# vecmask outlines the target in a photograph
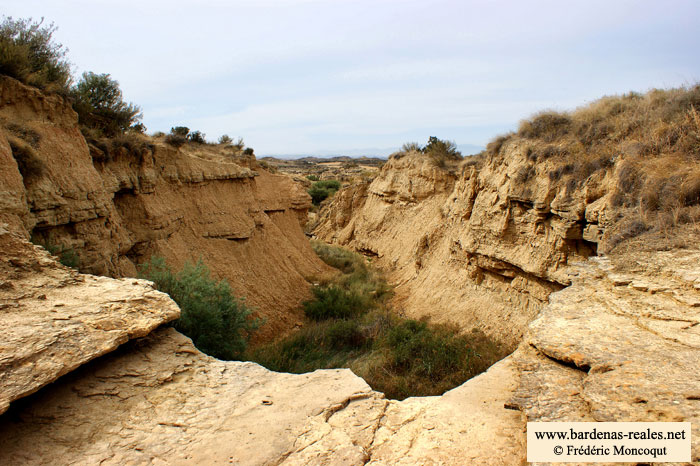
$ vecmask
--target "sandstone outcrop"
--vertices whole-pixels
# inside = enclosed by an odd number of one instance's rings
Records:
[[[129,339],[143,337],[160,325],[178,317],[180,311],[168,296],[153,289],[150,283],[143,280],[127,279],[119,280],[80,274],[55,262],[47,252],[0,226],[0,333],[3,337],[0,347],[0,414],[6,410],[10,402],[34,392],[90,360],[112,351]]]
[[[310,198],[288,179],[259,170],[255,158],[231,158],[205,146],[178,151],[157,141],[135,153],[119,150],[110,160],[86,143],[77,129],[75,115],[63,101],[4,78],[0,81],[0,222],[0,327],[5,338],[0,346],[0,414],[0,464],[279,464],[294,465],[523,464],[526,421],[690,421],[693,426],[691,461],[700,462],[700,376],[700,250],[695,246],[624,257],[593,256],[616,227],[609,186],[617,168],[593,173],[577,191],[557,181],[551,159],[535,164],[515,137],[504,150],[477,164],[467,162],[454,172],[417,153],[392,158],[374,181],[340,191],[324,211],[316,235],[363,252],[388,271],[397,288],[396,304],[408,314],[480,328],[517,350],[484,373],[440,396],[389,401],[348,370],[322,370],[300,375],[274,373],[252,363],[220,361],[200,353],[185,336],[159,325],[177,317],[178,308],[143,280],[87,276],[62,266],[26,238],[72,247],[79,253],[84,270],[118,276],[135,274],[136,264],[157,253],[177,266],[198,256],[269,318],[268,335],[294,327],[298,318],[292,309],[308,290],[306,277],[323,270],[300,230]],[[13,153],[18,138],[27,140],[44,166],[40,175],[23,178]]]
[[[97,146],[87,144],[77,125],[77,115],[61,97],[49,96],[9,78],[0,77],[0,220],[38,243],[70,248],[80,257],[80,271],[115,277],[135,277],[138,265],[154,255],[162,255],[173,268],[179,269],[186,260],[195,261],[201,258],[217,278],[227,280],[237,295],[245,298],[268,323],[255,335],[263,340],[294,328],[302,322],[298,304],[309,295],[307,278],[324,271],[325,267],[311,249],[301,228],[311,201],[307,193],[286,176],[270,174],[258,166],[253,157],[234,157],[218,146],[191,145],[176,149],[159,140],[143,138],[136,148],[115,147],[108,158]],[[10,146],[12,140],[30,146],[43,168],[40,175],[22,178]]]
[[[643,255],[636,259],[637,270],[619,272],[607,257],[596,257],[575,266],[572,286],[550,296],[550,302],[530,326],[526,341],[513,356],[521,370],[519,386],[512,403],[524,412],[530,421],[607,421],[692,422],[692,461],[700,461],[700,376],[694,368],[700,360],[700,267],[700,250],[676,250]]]

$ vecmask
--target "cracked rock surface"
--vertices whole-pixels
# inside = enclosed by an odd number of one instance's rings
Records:
[[[274,373],[253,363],[225,362],[206,356],[195,349],[189,339],[169,327],[157,331],[63,378],[50,391],[43,391],[6,415],[0,428],[0,464],[206,464],[275,464],[281,459],[302,430],[308,417],[327,415],[327,410],[363,393],[370,394],[370,387],[348,370],[330,370],[301,375]]]
[[[189,339],[169,327],[126,345],[62,378],[50,388],[16,404],[0,420],[0,464],[234,464],[335,465],[454,464],[470,458],[474,462],[506,465],[519,463],[523,456],[521,413],[503,408],[515,385],[515,367],[508,358],[468,383],[440,397],[414,398],[399,402],[386,400],[348,369],[322,370],[300,375],[271,372],[252,362],[223,362],[199,353]]]
[[[145,336],[160,325],[179,317],[180,310],[168,296],[153,289],[149,281],[130,279],[119,280],[80,274],[55,262],[44,249],[32,245],[15,233],[11,233],[0,225],[0,335],[0,414],[6,410],[10,402],[32,393],[90,360],[110,352],[130,339]]]
[[[513,404],[523,410],[529,421],[616,421],[639,422],[692,422],[692,459],[700,462],[700,351],[700,309],[693,304],[700,298],[696,285],[700,282],[697,264],[700,260],[700,250],[677,250],[646,254],[636,259],[638,269],[632,273],[618,274],[608,258],[598,257],[577,265],[573,285],[551,296],[550,303],[530,327],[526,341],[514,355],[522,374]]]

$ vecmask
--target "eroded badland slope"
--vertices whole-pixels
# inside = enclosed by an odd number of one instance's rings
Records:
[[[647,212],[673,213],[643,194],[650,176],[628,184],[631,163],[643,166],[631,150],[566,161],[567,135],[547,141],[522,134],[508,138],[478,161],[451,168],[416,152],[392,157],[374,181],[340,191],[324,211],[316,234],[329,241],[348,245],[373,257],[397,285],[397,306],[410,315],[455,322],[467,329],[477,326],[516,349],[513,354],[444,396],[387,400],[348,370],[329,370],[300,375],[274,373],[252,363],[218,361],[197,351],[188,339],[170,328],[152,329],[178,316],[177,306],[142,280],[87,276],[58,265],[42,249],[27,242],[29,235],[77,249],[85,270],[118,276],[134,274],[135,264],[155,252],[180,265],[192,249],[267,315],[276,330],[290,327],[296,314],[279,324],[267,304],[294,307],[309,287],[303,277],[320,269],[298,225],[309,200],[285,179],[258,171],[253,160],[231,160],[205,150],[177,150],[156,143],[135,157],[128,150],[102,162],[97,147],[88,147],[77,128],[74,114],[59,100],[9,81],[3,81],[0,148],[0,222],[0,330],[10,337],[0,345],[0,425],[0,464],[377,464],[523,464],[526,421],[688,421],[693,423],[692,460],[700,462],[700,265],[700,249],[691,241],[676,241],[695,232],[692,226],[694,155],[675,161],[685,169],[668,186],[679,186],[676,224],[646,223],[651,237],[628,238],[642,231],[631,200],[645,198]],[[35,150],[46,166],[40,177],[22,177],[11,148],[12,138],[31,139],[31,129],[42,137]],[[676,166],[665,159],[665,177],[672,178]]]
[[[81,272],[117,277],[137,276],[137,265],[156,255],[163,256],[176,271],[187,261],[202,259],[217,277],[228,281],[238,296],[245,297],[267,321],[256,337],[265,339],[291,329],[300,322],[299,302],[308,296],[308,283],[305,278],[316,274],[324,267],[309,247],[300,224],[311,204],[309,196],[285,176],[272,175],[258,167],[254,159],[232,157],[203,145],[178,149],[152,140],[129,146],[113,148],[108,159],[97,147],[88,145],[78,129],[76,113],[59,96],[48,96],[9,78],[1,78],[0,83],[0,167],[3,196],[0,220],[31,236],[34,242],[73,249],[79,256]],[[16,148],[29,146],[43,169],[23,177],[13,156],[12,143]]]

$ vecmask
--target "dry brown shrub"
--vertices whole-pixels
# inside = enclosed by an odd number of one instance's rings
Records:
[[[582,189],[584,193],[595,192],[595,198],[601,198],[600,186],[607,190],[612,211],[608,218],[617,216],[621,229],[615,233],[612,243],[624,242],[645,232],[644,236],[655,234],[672,242],[673,230],[697,222],[700,209],[700,84],[673,89],[663,90],[655,89],[644,94],[636,93],[605,97],[571,112],[542,112],[521,123],[517,134],[497,137],[487,147],[486,158],[501,154],[506,141],[521,139],[527,160],[537,165],[536,176],[547,176],[550,183],[563,187],[569,195]],[[516,176],[518,182],[528,181],[533,172],[524,168]]]

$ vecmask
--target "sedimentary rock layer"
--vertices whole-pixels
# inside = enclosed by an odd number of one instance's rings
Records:
[[[512,403],[524,412],[530,421],[561,421],[692,422],[693,461],[700,461],[700,374],[694,369],[700,361],[700,256],[699,250],[673,250],[647,254],[636,259],[637,270],[618,273],[607,258],[593,258],[576,266],[572,286],[551,296],[550,303],[531,324],[525,341],[514,357],[521,371],[519,387]]]
[[[150,283],[143,280],[127,279],[118,280],[81,274],[54,261],[47,252],[0,226],[0,332],[2,339],[0,346],[0,413],[6,410],[10,402],[34,392],[90,360],[110,352],[131,338],[143,337],[160,325],[179,317],[179,310],[168,296],[153,289]]]

